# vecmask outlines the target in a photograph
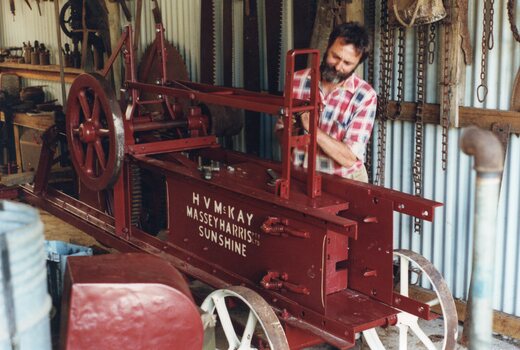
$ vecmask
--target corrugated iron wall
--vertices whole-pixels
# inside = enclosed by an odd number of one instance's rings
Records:
[[[459,144],[462,129],[450,129],[449,136],[448,168],[445,173],[441,167],[442,128],[426,124],[424,138],[424,197],[445,203],[444,207],[437,210],[435,223],[425,223],[423,235],[413,234],[411,218],[396,214],[395,229],[395,248],[406,248],[419,252],[431,261],[443,273],[455,297],[466,299],[469,286],[471,269],[472,237],[474,216],[473,209],[475,176],[472,159],[460,151]],[[494,31],[495,47],[488,54],[488,94],[484,104],[478,101],[476,91],[480,83],[480,71],[483,1],[469,1],[469,22],[472,46],[474,51],[474,61],[466,70],[464,106],[508,110],[514,76],[520,65],[520,44],[514,41],[509,25],[505,1],[495,3]],[[495,276],[495,309],[520,317],[520,225],[519,221],[520,211],[520,138],[513,134],[510,138],[502,186],[498,217]],[[388,122],[388,138],[385,186],[413,194],[412,171],[414,140],[414,124],[402,122]],[[407,35],[405,82],[405,100],[414,102],[416,91],[415,74],[416,51],[415,32],[412,28]],[[428,66],[427,101],[431,103],[439,103],[437,77],[439,73],[437,61]],[[378,68],[379,32],[376,39],[376,72]],[[395,79],[394,90],[397,83]]]
[[[424,196],[445,203],[444,207],[437,211],[434,224],[425,223],[423,235],[412,234],[410,218],[396,214],[395,229],[395,247],[413,249],[431,260],[443,273],[455,297],[466,299],[471,267],[471,250],[473,225],[474,175],[471,159],[460,152],[458,144],[461,133],[459,129],[450,129],[449,160],[448,169],[445,173],[441,168],[441,127],[428,124],[425,129]],[[520,316],[520,222],[520,137],[513,135],[510,140],[502,186],[497,228],[495,309]],[[466,92],[463,105],[496,109],[508,109],[514,75],[520,64],[520,45],[513,40],[509,27],[505,2],[495,2],[495,47],[489,55],[488,74],[489,93],[484,104],[476,100],[476,89],[479,84],[482,22],[482,2],[470,1],[469,14],[470,31],[475,55],[474,63],[466,68]],[[185,60],[192,79],[198,80],[200,60],[199,41],[211,33],[200,33],[200,0],[160,0],[167,37],[180,51]],[[0,1],[0,46],[20,45],[24,41],[38,39],[45,42],[54,53],[57,52],[52,2],[41,2],[44,16],[40,17],[36,11],[29,11],[22,1],[17,1],[17,15],[14,22],[9,10],[8,1]],[[390,122],[388,128],[387,167],[386,186],[412,194],[411,170],[413,155],[414,132],[412,123]],[[415,48],[413,30],[410,30],[407,39],[405,83],[405,100],[415,101]],[[154,39],[151,1],[144,1],[145,5],[141,32],[143,48]],[[272,135],[270,122],[266,121],[263,125],[262,139],[264,156],[269,157],[276,153]],[[427,102],[438,102],[437,79],[431,78],[428,83]],[[30,83],[47,85],[47,91],[57,99],[60,95],[60,84],[38,81]],[[438,73],[437,62],[427,68],[429,76],[436,77]],[[286,13],[286,32],[290,34],[291,17]],[[235,79],[239,82],[241,65],[235,65]],[[235,50],[241,51],[241,42],[237,39]],[[242,6],[241,0],[234,0],[235,8]],[[285,40],[285,48],[291,48],[291,40]],[[291,1],[287,0],[285,6],[288,10],[292,7]],[[134,0],[129,2],[129,6],[134,7]],[[240,21],[236,20],[235,25],[240,26]],[[21,23],[22,15],[25,21]]]
[[[31,41],[31,45],[36,40],[45,44],[50,51],[50,58],[51,64],[57,64],[58,58],[58,50],[53,2],[40,2],[42,16],[40,16],[35,5],[31,11],[28,6],[22,1],[15,1],[16,9],[15,16],[12,15],[9,8],[9,1],[0,1],[0,47],[21,47],[23,42]],[[46,99],[57,99],[62,103],[60,83],[30,79],[22,79],[22,86],[35,85],[45,85]],[[70,42],[66,40],[67,36],[62,36],[63,43]]]

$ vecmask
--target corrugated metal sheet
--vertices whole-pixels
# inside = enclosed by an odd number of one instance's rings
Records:
[[[472,159],[460,152],[459,143],[462,129],[451,129],[449,133],[449,163],[447,172],[441,170],[441,141],[442,129],[438,126],[426,125],[424,139],[425,148],[424,167],[424,196],[444,203],[444,207],[437,210],[435,223],[425,223],[423,235],[413,234],[411,218],[396,214],[395,227],[395,247],[415,250],[424,255],[443,273],[455,297],[466,299],[470,281],[471,265],[475,176]],[[520,175],[520,138],[514,134],[510,139],[502,186],[496,234],[496,275],[494,308],[520,317],[520,297],[517,292],[520,287],[520,225],[519,221],[520,189],[518,179]],[[507,17],[506,2],[495,2],[495,48],[489,53],[488,74],[489,93],[484,104],[477,101],[476,90],[480,83],[480,68],[483,2],[470,2],[469,15],[470,30],[475,57],[474,62],[466,70],[466,89],[463,106],[508,110],[514,76],[520,64],[520,45],[513,40]],[[412,123],[388,122],[388,138],[385,186],[413,194],[412,169],[414,138],[414,127]],[[413,30],[409,30],[407,36],[405,86],[405,100],[414,102],[416,93],[415,76],[416,48]],[[427,101],[438,103],[437,78],[438,71],[436,62],[428,67]],[[378,63],[376,50],[376,68]]]

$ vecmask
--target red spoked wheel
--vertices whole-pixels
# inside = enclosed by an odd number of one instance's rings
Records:
[[[75,169],[81,181],[89,188],[97,191],[102,190],[113,185],[119,175],[124,156],[124,130],[122,113],[113,91],[106,79],[98,74],[93,73],[81,75],[75,79],[70,89],[67,102],[66,117],[66,132],[70,154]]]

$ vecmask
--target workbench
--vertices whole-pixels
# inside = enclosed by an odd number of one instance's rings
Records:
[[[15,113],[13,119],[14,142],[16,155],[16,161],[19,171],[28,171],[32,169],[36,169],[41,147],[41,134],[55,123],[55,116],[53,112],[45,112],[43,113]],[[5,123],[6,119],[4,112],[0,112],[0,121]]]

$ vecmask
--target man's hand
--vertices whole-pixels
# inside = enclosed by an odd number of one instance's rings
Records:
[[[300,115],[301,124],[304,130],[308,132],[309,132],[309,128],[310,114],[309,112],[305,112]]]

